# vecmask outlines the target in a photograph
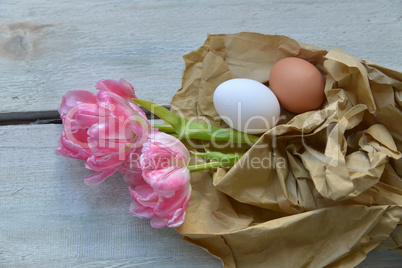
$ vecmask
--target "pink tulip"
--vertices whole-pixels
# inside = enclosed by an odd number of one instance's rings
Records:
[[[96,85],[97,91],[96,95],[90,92],[81,90],[73,90],[66,93],[59,108],[60,117],[63,119],[64,130],[60,139],[57,151],[61,154],[68,157],[77,159],[86,160],[86,167],[94,171],[93,173],[85,179],[86,183],[92,185],[100,183],[105,179],[126,166],[129,155],[140,151],[143,143],[147,140],[148,135],[151,130],[151,126],[144,113],[131,99],[136,98],[133,87],[129,83],[124,80],[117,81],[109,80],[101,80]]]
[[[110,80],[102,80],[98,81],[95,87],[96,88],[98,92],[103,91],[111,91],[124,98],[127,99],[137,98],[137,97],[134,93],[134,89],[132,85],[123,79],[117,82],[117,81],[112,80],[108,79]]]
[[[92,155],[92,153],[88,146],[87,140],[88,136],[87,131],[90,126],[98,122],[98,108],[96,102],[96,95],[90,92],[82,90],[70,90],[63,97],[62,102],[59,107],[59,113],[65,129],[59,141],[59,145],[57,148],[58,153],[71,158],[85,160]]]
[[[191,194],[190,177],[190,173],[186,166],[190,156],[186,147],[177,139],[170,135],[160,132],[150,134],[150,138],[143,146],[141,155],[139,158],[139,163],[142,173],[142,180],[135,171],[130,177],[130,174],[126,174],[126,181],[132,181],[133,185],[129,187],[130,192],[133,199],[130,210],[134,216],[151,219],[151,226],[157,228],[161,228],[165,226],[172,227],[180,226],[184,220],[186,210],[189,204],[189,199]]]

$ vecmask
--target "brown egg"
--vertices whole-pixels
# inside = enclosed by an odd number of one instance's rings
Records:
[[[323,76],[320,72],[314,65],[303,59],[294,57],[289,57],[280,60],[274,64],[269,77],[269,87],[278,99],[282,107],[291,112],[296,113],[301,113],[319,108],[323,102],[325,97],[324,91],[325,83]]]

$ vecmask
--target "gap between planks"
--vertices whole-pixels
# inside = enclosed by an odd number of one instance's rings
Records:
[[[0,125],[8,125],[29,124],[61,124],[62,122],[59,114],[57,110],[53,110],[51,111],[44,111],[22,112],[0,113]],[[145,113],[148,119],[152,120],[161,119],[147,110],[141,107],[141,108]],[[163,105],[164,108],[170,109],[170,105]]]

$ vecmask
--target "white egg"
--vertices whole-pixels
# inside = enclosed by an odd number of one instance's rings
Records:
[[[258,81],[242,78],[237,78],[228,80],[220,84],[216,89],[213,96],[213,102],[216,110],[223,120],[232,128],[246,133],[253,134],[263,133],[276,125],[280,115],[280,106],[278,100],[273,92],[266,86]]]

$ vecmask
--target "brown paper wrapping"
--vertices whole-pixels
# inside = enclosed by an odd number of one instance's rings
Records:
[[[338,49],[328,50],[298,42],[284,36],[272,36],[253,33],[239,33],[224,35],[209,35],[203,46],[184,56],[186,67],[181,88],[174,97],[172,103],[173,110],[190,119],[202,122],[207,121],[216,126],[228,127],[219,117],[213,105],[212,96],[216,87],[226,80],[239,77],[257,80],[269,86],[269,73],[274,63],[285,57],[294,56],[308,60],[321,71],[326,80],[326,100],[320,109],[296,115],[282,110],[282,118],[277,126],[264,133],[256,144],[230,169],[221,169],[192,173],[191,183],[193,191],[185,221],[177,230],[189,241],[204,248],[221,259],[225,267],[351,267],[361,262],[369,251],[390,249],[402,253],[402,163],[401,159],[402,141],[402,111],[402,74],[367,61],[359,60]],[[243,147],[234,147],[227,150],[245,152]],[[211,150],[210,144],[204,143],[205,149]]]

